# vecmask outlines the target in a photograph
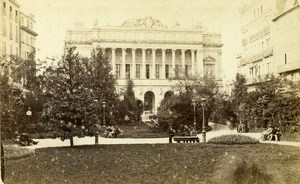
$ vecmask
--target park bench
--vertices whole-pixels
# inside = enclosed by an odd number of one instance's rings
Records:
[[[199,138],[196,136],[176,136],[172,138],[175,140],[173,141],[177,141],[175,142],[180,143],[181,141],[185,143],[190,142],[194,142],[192,143],[199,142],[200,142]]]

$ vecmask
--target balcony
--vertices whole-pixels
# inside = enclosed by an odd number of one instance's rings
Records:
[[[291,71],[296,70],[300,70],[300,60],[290,63],[284,64],[286,65],[281,65],[277,67],[277,73],[282,73]]]
[[[258,53],[251,56],[246,57],[241,59],[240,61],[240,65],[242,66],[252,62],[257,61],[261,59],[266,58],[273,55],[273,47],[270,47],[266,49],[261,51],[261,52]]]

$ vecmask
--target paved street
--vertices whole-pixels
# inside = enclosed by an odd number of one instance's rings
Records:
[[[107,138],[99,137],[99,144],[164,144],[168,143],[168,138],[113,138]],[[62,141],[58,138],[56,139],[35,139],[33,140],[39,141],[38,145],[29,146],[26,148],[35,149],[37,148],[54,147],[70,146],[69,140]],[[211,123],[210,126],[214,129],[211,131],[207,132],[207,140],[217,136],[231,134],[238,134],[236,130],[231,130],[227,127],[229,126],[216,124]],[[74,140],[74,145],[93,145],[95,142],[95,137],[89,137],[79,138],[75,137]],[[298,146],[300,147],[300,142],[296,142],[280,141],[279,142],[273,141],[261,141],[261,143],[267,143],[278,144],[283,145]],[[245,135],[253,137],[259,139],[260,137],[260,133],[241,133],[241,135]],[[198,135],[198,136],[201,140],[202,136],[203,135],[199,134]]]

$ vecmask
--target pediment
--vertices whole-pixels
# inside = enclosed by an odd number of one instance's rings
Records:
[[[210,56],[207,57],[203,59],[205,63],[206,62],[211,63],[213,62],[216,62],[216,59]]]

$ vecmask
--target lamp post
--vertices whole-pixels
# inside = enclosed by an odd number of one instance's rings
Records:
[[[99,144],[99,132],[98,127],[95,123],[95,130],[96,128],[95,133],[95,144]],[[98,101],[99,100],[95,99],[94,102],[97,103]]]
[[[32,110],[31,112],[30,107],[28,107],[28,110],[26,112],[27,120],[27,124],[29,124],[30,118],[32,115]]]
[[[106,102],[104,101],[102,102],[103,112],[103,124],[105,127],[105,112]]]
[[[194,122],[193,120],[194,127],[194,131],[196,131],[196,100],[194,97],[192,100],[192,103],[194,111]]]
[[[206,104],[206,98],[202,97],[201,100],[202,111],[203,117],[202,133],[202,139],[204,144],[206,141],[206,134],[205,125],[205,121],[204,108]]]

